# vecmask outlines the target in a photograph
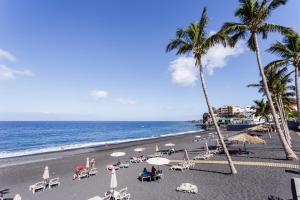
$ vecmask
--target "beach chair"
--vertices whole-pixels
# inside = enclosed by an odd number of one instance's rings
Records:
[[[83,178],[88,178],[89,176],[88,172],[84,170],[82,171],[80,171],[78,175],[78,180],[79,180]]]
[[[110,200],[111,198],[111,196],[109,195],[105,196],[100,200]]]
[[[125,193],[126,195],[128,188],[126,187],[122,189],[119,191],[119,193],[120,195]]]
[[[60,186],[60,184],[59,177],[55,178],[54,178],[49,181],[49,187],[50,189],[55,186]]]
[[[117,166],[120,168],[128,168],[130,165],[126,163],[121,163]]]
[[[150,174],[147,176],[143,176],[143,173],[140,173],[138,179],[142,181],[143,182],[145,181],[143,180],[147,180],[151,181],[151,175]]]
[[[104,199],[98,196],[94,196],[96,197],[89,198],[88,200],[102,200]],[[110,197],[109,196],[109,198],[110,198]]]
[[[136,157],[132,157],[130,160],[131,163],[140,163],[142,161],[140,159]]]
[[[126,194],[121,194],[115,199],[118,200],[130,200],[130,193],[124,193]]]
[[[214,156],[215,155],[208,153],[204,153],[206,154],[200,154],[193,158],[195,160],[205,160],[210,158]]]
[[[117,166],[111,165],[107,165],[106,168],[106,170],[112,170],[113,169],[118,170],[120,168]]]
[[[185,166],[181,165],[174,165],[170,167],[170,171],[171,170],[183,171],[187,168]]]
[[[98,173],[97,168],[93,168],[88,171],[89,176],[93,176],[97,174]]]
[[[29,185],[29,190],[32,190],[33,194],[35,194],[35,192],[42,190],[43,192],[46,188],[46,185],[44,181],[43,181],[36,183],[30,186]]]

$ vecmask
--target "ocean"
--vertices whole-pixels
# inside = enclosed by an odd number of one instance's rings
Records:
[[[12,122],[0,122],[0,159],[5,158],[29,155],[40,153],[51,152],[88,147],[139,140],[158,137],[165,137],[171,135],[185,134],[201,130],[194,123],[188,122],[161,121],[157,122],[151,121],[129,121],[123,122],[107,121],[95,122],[97,121],[71,122],[72,121],[64,122],[58,121],[47,122],[43,121],[37,122],[21,122],[16,121]]]

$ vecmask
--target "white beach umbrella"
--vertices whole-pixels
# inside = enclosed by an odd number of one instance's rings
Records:
[[[202,136],[199,135],[195,136],[195,138],[202,138],[200,137]]]
[[[43,179],[46,180],[50,178],[49,171],[48,165],[47,167],[46,165],[43,173]]]
[[[164,145],[167,147],[172,147],[176,145],[172,143],[168,143]]]
[[[153,157],[155,158],[151,158],[146,161],[148,164],[153,165],[157,165],[157,166],[169,164],[170,162],[171,161],[165,158],[159,157]]]
[[[133,150],[136,152],[141,152],[145,150],[145,148],[137,148]]]
[[[114,168],[113,167],[111,174],[111,178],[110,187],[113,191],[113,198],[114,196],[114,191],[116,187],[117,189],[117,183],[116,172]]]
[[[157,152],[159,152],[159,149],[157,144],[155,150]]]
[[[155,158],[151,158],[146,161],[147,163],[151,165],[155,165],[158,166],[158,170],[160,165],[165,165],[170,163],[170,160],[166,159],[167,158],[157,157],[153,157]]]
[[[205,143],[205,150],[207,154],[209,151],[208,145],[209,144]]]
[[[189,161],[189,158],[187,150],[185,148],[184,155],[184,160]]]
[[[90,161],[88,156],[86,159],[86,167],[87,169],[90,168]]]
[[[21,198],[20,194],[16,194],[14,198],[12,199],[15,200],[21,200]]]
[[[111,154],[109,154],[113,157],[121,157],[126,155],[126,153],[124,152],[114,152]]]
[[[127,154],[124,152],[114,152],[111,154],[109,154],[113,157],[117,157],[118,159],[118,163],[119,161],[119,157],[125,156]]]

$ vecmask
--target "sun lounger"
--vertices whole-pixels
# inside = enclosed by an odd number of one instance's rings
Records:
[[[131,163],[140,163],[140,160],[138,158],[134,157],[133,156],[130,160]]]
[[[79,172],[78,177],[79,180],[83,178],[88,178],[89,176],[88,171],[84,171],[86,170]]]
[[[29,190],[32,190],[33,194],[35,194],[35,192],[40,190],[44,191],[46,189],[46,185],[44,181],[40,182],[34,184],[30,186],[29,185]]]
[[[144,176],[143,173],[140,173],[138,179],[142,181],[143,182],[145,181],[143,180],[147,180],[151,181],[151,175],[149,174],[148,176]]]
[[[130,165],[126,163],[121,163],[117,166],[120,168],[128,168]]]
[[[214,156],[213,154],[207,153],[205,154],[200,154],[193,158],[195,160],[205,160],[210,158]]]
[[[155,153],[147,156],[147,158],[161,157],[162,157],[162,153],[158,152]]]
[[[101,196],[97,196],[93,197],[87,200],[110,200],[111,198],[111,196],[99,197]]]
[[[183,170],[187,169],[183,166],[178,165],[174,165],[170,167],[170,170],[185,171]]]
[[[122,194],[120,194],[114,199],[119,200],[130,200],[130,193],[126,193]]]
[[[121,194],[124,194],[125,193],[126,195],[128,188],[126,187],[122,189],[118,192]]]
[[[108,165],[106,166],[106,170],[112,170],[113,169],[118,170],[120,168],[118,166]]]
[[[182,162],[184,163],[179,163],[176,165],[174,165],[170,167],[170,170],[176,170],[183,171],[189,169],[194,166],[194,163],[192,162]]]
[[[111,196],[109,195],[104,197],[103,196],[102,200],[110,200],[111,198]]]
[[[177,186],[176,191],[184,192],[193,193],[198,193],[198,189],[196,185],[193,185],[189,183],[185,183],[181,184],[178,188]]]
[[[50,189],[55,186],[60,186],[60,182],[58,177],[56,178],[50,179],[49,183],[49,187]]]
[[[97,168],[93,168],[89,170],[88,173],[89,176],[93,176],[97,174],[98,173]]]

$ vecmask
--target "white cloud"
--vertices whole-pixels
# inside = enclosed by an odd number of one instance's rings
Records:
[[[13,62],[17,60],[17,59],[14,55],[9,52],[2,49],[0,49],[0,59],[7,60]]]
[[[226,47],[219,45],[212,47],[202,59],[203,66],[207,68],[209,75],[213,75],[215,68],[222,68],[226,66],[229,58],[238,56],[246,51],[246,47],[243,44],[239,43],[234,48]],[[198,78],[198,71],[195,65],[195,61],[193,57],[187,57],[179,57],[171,62],[170,63],[169,69],[171,72],[172,80],[173,82],[182,86],[193,86]]]
[[[0,80],[14,80],[18,77],[16,76],[34,76],[34,75],[31,71],[27,69],[23,70],[15,70],[8,67],[4,65],[0,65]]]
[[[196,80],[197,80],[197,70],[195,66],[195,61],[193,57],[179,57],[170,63],[169,70],[171,71],[172,79],[173,82],[182,86],[192,86],[194,85]]]
[[[213,75],[215,69],[218,68],[222,68],[226,66],[227,64],[228,58],[233,57],[235,57],[245,52],[246,51],[246,47],[243,44],[239,43],[233,48],[227,47],[226,48],[222,45],[220,44],[215,46],[211,48],[203,58],[202,61],[204,66],[207,67],[207,68],[209,75]]]
[[[118,102],[125,105],[135,105],[138,103],[136,101],[128,98],[121,98],[117,99]]]
[[[91,92],[90,90],[90,94],[89,92],[90,96],[91,96],[97,99],[97,100],[102,99],[104,99],[108,97],[108,92],[103,90],[92,90]]]

